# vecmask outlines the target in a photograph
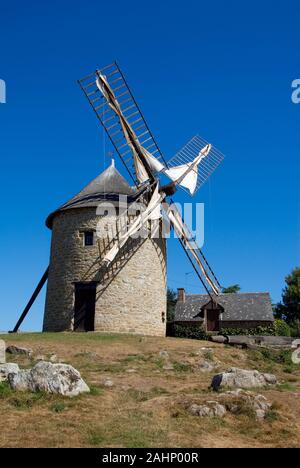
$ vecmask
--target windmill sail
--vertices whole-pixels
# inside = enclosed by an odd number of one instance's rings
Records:
[[[140,182],[146,179],[145,164],[141,164],[136,158],[136,152],[138,152],[139,159],[143,159],[143,155],[148,153],[156,159],[153,163],[153,167],[158,164],[156,161],[163,163],[167,168],[167,164],[157,143],[118,65],[114,62],[79,80],[79,84],[93,109],[98,119],[103,126],[109,138],[134,184],[138,186]],[[129,130],[128,126],[122,126],[117,110],[121,111],[134,135]],[[105,77],[106,86],[102,80],[96,84],[99,74]],[[136,148],[136,141],[133,139],[135,134],[141,147]],[[118,107],[116,107],[114,99],[117,101]],[[133,152],[132,145],[135,147]],[[151,169],[156,172],[157,170]]]
[[[184,250],[203,285],[209,294],[212,292],[215,296],[220,294],[221,287],[211,268],[199,247],[193,239],[191,234],[187,226],[184,222],[180,214],[175,205],[169,206],[165,213],[174,229]]]
[[[124,135],[128,145],[131,149],[133,154],[135,169],[139,182],[139,183],[143,183],[148,180],[151,176],[151,172],[147,172],[147,169],[141,160],[141,156],[144,159],[142,148],[137,136],[125,117],[115,96],[113,91],[107,81],[106,77],[101,72],[97,72],[98,76],[96,83],[97,87],[103,94],[112,110],[116,113],[120,121],[121,126],[123,130]]]
[[[198,156],[190,163],[174,167],[169,170],[145,148],[141,145],[137,136],[125,117],[115,96],[105,76],[101,72],[97,72],[98,76],[96,83],[97,87],[103,94],[112,110],[117,114],[126,140],[128,145],[131,149],[133,155],[136,175],[140,184],[144,183],[152,177],[154,173],[163,171],[169,178],[178,184],[189,189],[190,193],[193,194],[197,184],[197,168],[202,159],[207,156],[212,146],[208,144],[200,150]]]
[[[193,167],[186,180],[181,181],[181,186],[193,194],[197,192],[215,170],[224,158],[224,155],[212,145],[198,135],[196,135],[179,151],[175,155],[168,163],[169,167],[167,172],[170,177],[175,177],[180,174],[181,168],[188,166]],[[197,158],[202,152],[206,155],[198,161]],[[193,166],[194,161],[197,161],[197,165]]]
[[[197,186],[198,174],[198,166],[204,157],[205,158],[210,152],[212,145],[208,143],[204,148],[203,147],[197,156],[192,162],[177,166],[175,166],[169,169],[165,170],[166,175],[172,180],[181,186],[186,188],[190,191],[191,195],[193,195]]]

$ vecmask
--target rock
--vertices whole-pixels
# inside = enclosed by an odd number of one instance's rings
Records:
[[[122,391],[127,391],[132,387],[129,385],[122,385],[121,388]]]
[[[207,360],[213,361],[214,359],[214,350],[211,348],[206,347],[208,348],[202,347],[204,348],[200,348],[196,353],[196,355],[201,356]]]
[[[188,411],[193,415],[201,417],[217,417],[222,418],[226,415],[226,410],[225,406],[222,405],[215,401],[208,401],[203,405],[192,404],[189,408]]]
[[[198,355],[202,355],[206,353],[210,353],[212,356],[214,352],[213,348],[207,347],[202,347],[195,353]]]
[[[14,363],[8,363],[4,364],[0,364],[0,382],[8,380],[8,375],[11,374],[15,374],[19,372],[19,370],[20,370],[18,365]]]
[[[114,382],[110,379],[106,379],[105,381],[104,379],[103,386],[104,386],[108,388],[110,388],[114,386]]]
[[[86,383],[82,380],[80,373],[76,369],[69,365],[63,364],[54,364],[44,361],[39,361],[31,370],[20,370],[17,374],[10,373],[8,376],[8,380],[12,389],[19,391],[33,391],[31,392],[41,391],[69,396],[75,396],[85,392],[90,392],[89,388]]]
[[[169,353],[167,351],[163,350],[159,352],[159,356],[164,359],[168,359],[169,357]]]
[[[129,368],[131,369],[127,369],[126,372],[129,373],[133,373],[137,372],[137,370],[133,368]]]
[[[35,358],[36,361],[45,361],[46,359],[44,355],[37,355]]]
[[[170,370],[174,370],[174,367],[172,363],[169,362],[167,363],[163,366],[163,370],[170,371]]]
[[[202,372],[210,372],[216,368],[217,366],[218,368],[218,364],[214,363],[215,362],[207,361],[205,360],[199,364],[198,369]]]
[[[240,388],[245,388],[262,387],[268,385],[273,385],[277,383],[277,380],[275,376],[271,374],[265,374],[261,373],[256,370],[247,370],[236,368],[230,368],[229,370],[220,374],[215,375],[212,380],[211,386],[216,392],[220,386]]]
[[[15,345],[11,345],[6,348],[6,352],[10,354],[18,355],[25,355],[30,357],[31,356],[33,352],[32,349],[23,347],[20,347]]]
[[[272,406],[270,402],[268,402],[267,398],[260,394],[256,394],[250,391],[246,391],[241,389],[238,389],[234,391],[225,392],[221,397],[222,404],[224,404],[227,410],[235,414],[240,413],[240,414],[250,409],[255,413],[257,419],[264,419]]]
[[[267,373],[264,373],[263,375],[267,384],[270,385],[277,385],[277,379],[275,375]]]
[[[0,340],[0,364],[5,364],[6,362],[6,346],[4,340]]]

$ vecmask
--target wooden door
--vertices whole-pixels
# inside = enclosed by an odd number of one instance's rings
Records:
[[[206,323],[207,331],[219,331],[220,328],[219,323],[219,310],[213,309],[207,309],[206,312]]]
[[[75,300],[74,323],[74,331],[94,331],[95,309],[96,294],[96,290],[95,286],[90,286],[90,287],[86,285],[82,286],[78,285],[75,289]]]

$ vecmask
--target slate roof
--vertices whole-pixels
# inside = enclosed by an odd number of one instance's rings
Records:
[[[226,294],[221,294],[218,298],[217,302],[224,307],[224,312],[222,315],[222,320],[227,321],[273,321],[274,319],[271,301],[270,298],[269,293],[230,293]],[[192,295],[186,294],[185,302],[177,302],[175,310],[175,321],[202,321],[203,319],[199,317],[194,317],[201,311],[201,307],[210,301],[210,297],[207,295]]]
[[[128,202],[133,201],[138,193],[135,188],[131,187],[126,180],[117,170],[112,163],[108,168],[94,179],[79,192],[47,217],[46,222],[47,228],[48,226],[51,230],[53,219],[58,212],[69,209],[87,207],[96,207],[101,200],[118,200],[119,195],[128,195]]]

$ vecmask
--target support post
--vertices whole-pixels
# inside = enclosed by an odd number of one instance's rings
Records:
[[[48,266],[37,286],[22,313],[20,317],[13,330],[8,332],[11,333],[16,333],[24,320],[34,302],[42,288],[46,281],[48,277],[49,270],[49,266]]]

